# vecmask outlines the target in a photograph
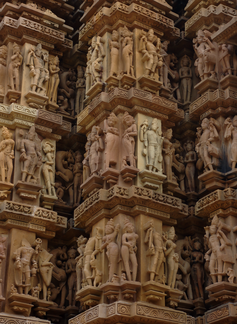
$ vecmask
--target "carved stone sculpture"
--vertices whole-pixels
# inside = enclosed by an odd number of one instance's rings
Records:
[[[6,248],[5,243],[7,239],[7,236],[5,236],[5,237],[0,234],[0,298],[4,297],[2,295],[2,265],[3,261],[6,257],[5,250],[6,252]]]
[[[202,161],[204,165],[204,171],[211,171],[214,169],[213,166],[219,166],[220,150],[218,146],[219,140],[219,133],[220,127],[219,123],[215,119],[211,118],[210,119],[204,118],[201,125],[202,131],[199,141],[196,146],[196,152],[199,154]]]
[[[59,106],[59,111],[64,114],[74,116],[75,101],[76,91],[76,80],[77,80],[75,71],[71,69],[67,70],[60,73],[60,77],[59,90],[60,96],[58,96],[59,101],[60,99]]]
[[[105,151],[105,169],[106,169],[117,164],[118,160],[119,142],[119,131],[117,125],[118,119],[114,113],[111,113],[107,120],[107,126],[108,126],[106,131],[103,131],[106,133],[105,140],[105,146],[106,144]]]
[[[193,241],[193,249],[191,253],[191,267],[192,265],[191,272],[191,276],[194,294],[194,298],[203,298],[204,296],[203,290],[204,276],[204,268],[203,270],[204,259],[203,254],[201,250],[201,243],[199,238],[194,238]]]
[[[13,166],[14,152],[15,141],[11,138],[11,134],[7,128],[3,126],[2,129],[2,140],[0,143],[0,169],[1,181],[4,182],[10,182],[11,180],[13,170]]]
[[[165,64],[166,64],[168,68],[168,72],[169,80],[168,78],[167,83],[168,89],[170,90],[171,96],[170,94],[170,99],[175,99],[174,96],[175,93],[177,101],[181,102],[181,96],[180,92],[179,83],[180,78],[179,73],[177,69],[178,64],[178,60],[175,54],[173,52],[172,54],[168,54],[165,59]]]
[[[173,157],[175,150],[172,143],[170,141],[172,137],[172,129],[168,129],[163,135],[164,135],[163,148],[164,167],[164,173],[166,174],[167,178],[168,181],[172,181],[173,178],[172,173],[172,167]]]
[[[232,170],[236,169],[237,157],[237,115],[235,115],[232,121],[230,117],[227,118],[224,123],[226,126],[224,137],[227,141],[231,143],[230,150],[230,157],[229,159],[231,164]]]
[[[84,74],[84,69],[82,66],[78,65],[77,68],[77,73],[76,90],[76,94],[75,109],[75,113],[78,114],[83,110],[84,105],[85,93],[86,89],[86,84]]]
[[[76,264],[77,282],[77,291],[79,291],[81,289],[82,285],[82,283],[85,284],[84,263],[84,254],[87,241],[87,238],[86,238],[81,235],[82,236],[78,237],[77,242],[78,247],[77,250],[79,254],[80,255],[76,258],[77,264]]]
[[[74,157],[75,155],[75,163],[73,167],[74,183],[73,192],[74,190],[74,205],[76,206],[80,203],[81,197],[81,191],[80,186],[82,183],[82,178],[83,166],[82,162],[83,156],[80,151],[76,151]]]
[[[176,280],[176,275],[178,270],[179,264],[179,256],[176,252],[175,254],[176,244],[174,243],[175,235],[175,231],[174,227],[171,227],[167,233],[167,240],[165,245],[166,251],[165,249],[166,262],[167,272],[166,270],[167,276],[166,274],[167,282],[168,286],[169,286],[174,289]]]
[[[20,247],[15,251],[13,255],[14,263],[14,274],[15,284],[18,289],[18,293],[21,294],[26,294],[26,296],[31,288],[31,276],[36,276],[37,269],[38,269],[37,263],[34,259],[33,256],[35,252],[35,251],[27,240],[23,238],[22,241],[21,247]]]
[[[48,195],[52,196],[56,196],[56,194],[54,184],[54,170],[53,166],[54,166],[55,155],[55,151],[54,146],[50,140],[49,140],[42,142],[42,149],[45,155],[42,160],[43,164],[42,168],[42,172],[44,179],[45,185],[47,192]]]
[[[85,145],[85,151],[86,151],[84,155],[84,160],[82,161],[83,165],[83,184],[90,176],[90,171],[89,160],[90,154],[91,138],[91,133],[89,133],[87,137],[87,141]]]
[[[119,51],[120,47],[119,40],[119,33],[115,30],[112,31],[111,40],[109,40],[109,41],[111,60],[110,76],[114,76],[117,77],[119,73],[118,74],[119,64]]]
[[[125,25],[121,31],[121,39],[122,49],[123,69],[123,74],[125,74],[129,76],[134,77],[133,57],[133,33],[129,31],[127,27]]]
[[[86,90],[88,91],[89,89],[94,83],[103,81],[102,80],[102,76],[103,64],[102,66],[104,55],[105,57],[104,46],[102,40],[100,36],[94,36],[92,39],[91,46],[88,51],[87,62],[87,70],[86,72],[88,80],[87,81],[87,85]]]
[[[152,121],[150,128],[148,128],[148,121],[146,120],[142,123],[140,133],[140,139],[143,143],[144,144],[144,148],[142,153],[146,158],[146,168],[151,171],[160,173],[162,174],[163,173],[163,169],[162,165],[163,159],[162,153],[164,137],[162,137],[162,133],[160,128],[159,127],[158,121],[155,117]]]
[[[221,282],[222,280],[223,273],[226,273],[227,269],[232,266],[233,262],[232,247],[232,242],[230,241],[222,230],[222,227],[225,231],[230,232],[232,227],[226,225],[222,222],[221,222],[217,216],[214,216],[210,226],[205,227],[206,232],[205,237],[207,238],[209,250],[207,251],[205,256],[210,256],[210,262],[209,267],[210,273],[213,283],[217,282]]]
[[[134,155],[135,149],[135,139],[137,136],[137,127],[134,118],[127,112],[125,112],[123,116],[123,124],[124,124],[126,128],[122,136],[122,144],[124,149],[123,152],[123,160],[128,160],[130,166],[132,167],[136,167],[136,160]]]
[[[160,56],[161,43],[159,38],[154,35],[154,30],[150,29],[146,34],[143,30],[141,33],[139,39],[140,37],[139,44],[139,50],[142,54],[143,55],[142,60],[145,70],[145,76],[149,77],[157,81],[159,81],[159,69],[161,68],[163,64],[163,60],[161,54]]]
[[[89,163],[91,175],[95,175],[98,174],[99,169],[100,157],[101,154],[100,154],[104,149],[104,144],[102,139],[100,135],[101,133],[101,128],[98,126],[93,126],[91,132],[91,137],[90,135],[91,142],[89,159]]]
[[[168,41],[164,41],[161,45],[160,54],[162,58],[163,62],[162,66],[159,72],[160,72],[160,79],[163,84],[164,87],[167,88],[168,88],[168,71],[169,65],[167,61],[168,56],[167,52],[168,50],[168,46],[170,42]]]
[[[42,45],[38,44],[35,49],[31,48],[29,51],[27,59],[27,65],[28,65],[30,69],[31,85],[31,90],[45,96],[46,95],[46,91],[45,84],[49,79],[48,62],[48,55],[47,53],[42,51]]]
[[[165,250],[165,244],[164,244],[166,239],[162,233],[162,235],[158,232],[155,230],[153,221],[149,221],[144,225],[144,229],[146,232],[145,241],[144,239],[145,244],[148,244],[148,249],[146,255],[149,257],[150,261],[150,267],[148,271],[150,274],[150,280],[155,280],[155,278],[160,278],[157,280],[163,280],[161,279],[163,278],[159,277],[159,274],[162,264],[165,260],[164,252]]]
[[[184,145],[186,152],[185,156],[184,161],[186,165],[185,172],[187,180],[189,192],[195,192],[195,168],[196,158],[196,154],[194,150],[194,143],[191,141],[187,141]]]
[[[223,44],[219,46],[219,60],[221,68],[223,78],[226,75],[231,75],[231,55],[227,44]]]
[[[20,48],[18,44],[14,43],[13,46],[13,54],[11,57],[11,61],[8,67],[8,85],[9,89],[17,91],[20,91],[20,80],[19,69],[22,64],[23,60],[23,57],[20,51]]]
[[[191,71],[192,62],[189,56],[185,55],[181,58],[180,63],[179,76],[181,80],[180,85],[181,94],[184,105],[186,103],[188,103],[191,101],[192,81],[192,69]]]
[[[122,239],[122,242],[121,253],[125,269],[127,278],[127,280],[131,281],[136,281],[138,264],[137,261],[136,253],[137,249],[136,242],[139,236],[135,233],[134,229],[134,225],[130,222],[128,218],[125,218],[124,223]],[[131,263],[131,267],[130,269],[129,260]]]
[[[50,102],[56,105],[57,103],[57,96],[58,86],[60,81],[59,74],[60,69],[59,66],[59,60],[58,56],[56,56],[51,60],[49,62],[49,72],[50,76],[49,83],[48,94],[49,102]]]
[[[41,146],[41,142],[36,132],[35,131],[35,126],[32,126],[28,132],[26,133],[25,138],[20,139],[20,145],[19,149],[21,153],[20,158],[20,162],[22,162],[21,172],[22,176],[22,181],[25,182],[30,182],[38,184],[39,182],[39,170],[42,163]]]
[[[118,265],[119,249],[119,243],[120,245],[119,239],[119,235],[120,225],[118,224],[115,226],[112,218],[107,223],[105,227],[105,234],[107,234],[103,237],[101,249],[102,250],[106,248],[108,252],[106,252],[109,262],[109,281],[112,281],[113,275],[116,273],[118,273],[117,269]]]
[[[75,306],[75,294],[77,281],[76,266],[77,262],[75,258],[76,258],[76,253],[77,251],[73,248],[71,248],[67,251],[68,259],[66,262],[66,273],[69,275],[68,280],[68,296],[69,306]]]
[[[8,51],[7,46],[3,45],[0,48],[0,95],[4,95],[5,87],[5,77],[6,71],[7,57],[7,53]]]

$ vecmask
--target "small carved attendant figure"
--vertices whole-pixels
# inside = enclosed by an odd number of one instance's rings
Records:
[[[171,288],[175,288],[176,276],[178,270],[179,262],[179,257],[177,253],[175,253],[176,244],[174,243],[175,235],[175,231],[174,227],[171,227],[168,232],[167,234],[167,238],[166,245],[165,244],[166,249],[165,253],[167,265],[167,283]]]
[[[118,119],[114,113],[111,113],[107,120],[107,123],[108,127],[106,131],[103,131],[106,133],[105,140],[106,147],[105,152],[105,169],[106,169],[117,164],[118,160],[119,142],[119,132],[117,126]]]
[[[5,237],[1,235],[3,234],[0,234],[0,299],[2,296],[2,263],[3,261],[6,257],[5,251],[6,249],[5,242],[7,238],[7,236]]]
[[[163,61],[162,56],[158,53],[160,53],[161,45],[160,39],[154,35],[154,31],[155,30],[151,29],[146,33],[143,31],[141,32],[139,44],[139,51],[143,54],[142,61],[144,63],[145,71],[145,75],[149,77],[158,81],[159,79],[159,75],[158,70],[162,67],[163,63]],[[153,44],[156,43],[156,45]]]
[[[14,149],[15,141],[11,138],[11,134],[7,128],[3,126],[2,129],[2,140],[0,143],[0,169],[1,181],[4,182],[10,182],[11,180],[12,173],[13,169],[13,165],[12,161],[14,158]]]
[[[60,81],[59,74],[60,69],[59,66],[59,60],[58,55],[51,60],[49,62],[49,70],[50,74],[49,87],[48,95],[49,99],[49,102],[51,102],[55,104],[57,104],[57,94],[58,86]]]
[[[226,140],[231,142],[231,150],[230,158],[232,170],[236,169],[237,157],[237,115],[235,115],[232,121],[232,123],[230,117],[227,118],[224,123],[226,126],[224,137]]]
[[[89,163],[91,175],[94,175],[98,174],[99,168],[100,156],[100,152],[103,151],[104,147],[103,142],[101,136],[100,138],[101,128],[98,126],[93,126],[92,129],[90,139],[91,137],[91,142],[89,159]]]
[[[42,162],[41,161],[42,158],[41,153],[41,142],[36,132],[35,131],[35,126],[32,126],[28,132],[25,137],[25,139],[22,139],[20,145],[20,150],[21,154],[20,156],[20,160],[22,163],[22,167],[21,171],[22,175],[22,181],[37,183],[39,182],[39,172],[38,172]]]
[[[84,69],[82,66],[78,65],[77,68],[77,73],[76,90],[76,94],[75,109],[75,113],[78,114],[83,110],[83,102],[85,98],[85,90],[86,84],[84,74]]]
[[[187,141],[184,146],[186,153],[184,161],[186,165],[185,173],[187,178],[188,186],[190,192],[195,192],[195,168],[196,158],[196,154],[194,150],[194,143],[191,141]]]
[[[168,129],[164,134],[163,148],[164,166],[164,170],[168,181],[172,181],[172,165],[175,149],[170,141],[172,137],[172,129]]]
[[[5,91],[5,77],[6,71],[7,57],[7,53],[8,51],[7,46],[3,45],[1,46],[0,47],[0,94],[3,95]]]
[[[86,151],[84,155],[84,160],[82,161],[83,165],[83,184],[90,176],[90,171],[89,160],[90,154],[91,138],[91,133],[89,133],[87,137],[87,141],[85,145],[85,151]]]
[[[48,57],[47,53],[43,53],[41,44],[38,44],[35,49],[31,49],[28,54],[27,64],[30,68],[31,86],[32,91],[44,95],[46,95],[45,83],[49,80],[49,72],[47,68],[48,62]]]
[[[75,163],[73,167],[74,181],[74,205],[76,206],[80,203],[81,197],[81,191],[80,186],[82,183],[82,175],[83,169],[82,171],[83,166],[82,161],[83,157],[80,151],[76,151],[75,154]]]
[[[123,260],[127,278],[130,281],[136,281],[138,264],[137,263],[136,253],[137,249],[136,242],[138,238],[138,236],[134,231],[134,225],[127,219],[129,218],[125,218],[122,239],[121,255]],[[132,269],[130,269],[129,262],[130,261],[131,261],[132,267]],[[131,277],[131,273],[132,271],[132,275]]]
[[[144,242],[148,245],[148,249],[146,254],[150,257],[150,270],[149,268],[150,276],[150,280],[155,280],[156,275],[158,278],[162,263],[165,261],[164,252],[166,249],[164,246],[165,237],[155,230],[154,226],[153,221],[150,221],[144,225],[144,229],[146,232],[145,240]]]
[[[122,36],[121,40],[122,44],[122,48],[123,68],[123,73],[128,75],[129,76],[134,77],[134,68],[132,62],[133,64],[133,33],[129,31],[127,27],[125,26],[124,26],[121,32],[121,36]]]
[[[134,154],[135,148],[135,137],[137,137],[137,127],[134,118],[127,112],[125,112],[123,116],[123,123],[127,128],[124,132],[122,136],[122,141],[124,149],[124,156],[127,157],[128,157],[129,163],[131,167],[136,167],[136,162]]]
[[[20,91],[20,82],[19,69],[22,64],[23,60],[23,57],[20,52],[20,48],[18,44],[14,43],[13,46],[13,54],[11,57],[11,61],[8,68],[8,77],[9,75],[8,87],[12,90]]]
[[[119,241],[118,236],[120,225],[118,224],[115,226],[112,218],[107,223],[105,227],[105,234],[107,234],[103,237],[101,249],[102,250],[107,247],[107,252],[106,252],[109,262],[109,281],[112,281],[113,275],[118,272],[117,271],[119,251],[119,249],[118,243],[115,242],[115,241],[117,237],[117,241]]]
[[[203,254],[201,250],[201,243],[199,238],[195,238],[193,241],[193,249],[191,253],[191,267],[192,265],[191,272],[191,276],[194,292],[195,299],[196,298],[203,298],[204,294],[203,293],[203,288],[202,286],[204,282],[204,272],[203,267],[204,259]]]
[[[66,273],[69,275],[68,280],[68,289],[69,291],[68,296],[69,306],[75,306],[75,293],[77,280],[76,267],[77,261],[75,260],[76,256],[76,251],[74,248],[70,248],[67,253],[68,255],[68,259],[66,263]]]
[[[120,47],[119,40],[119,33],[115,30],[113,30],[112,33],[111,40],[109,40],[109,44],[111,52],[111,61],[110,76],[114,76],[116,77],[118,76],[119,60],[119,51]]]
[[[23,238],[22,241],[22,246],[17,249],[14,253],[13,256],[14,261],[15,259],[14,266],[14,272],[15,284],[18,288],[18,292],[19,294],[23,294],[23,293],[27,295],[31,287],[31,273],[33,275],[32,276],[36,276],[37,263],[34,261],[33,256],[35,252],[35,251],[27,240]],[[32,264],[35,271],[31,270],[31,266]]]
[[[77,244],[78,246],[77,250],[79,254],[79,256],[75,259],[77,262],[76,266],[77,280],[77,291],[81,290],[82,282],[84,283],[85,282],[84,267],[84,253],[87,241],[87,238],[86,238],[81,235],[77,240]]]
[[[47,141],[43,143],[42,147],[43,151],[45,154],[45,159],[43,159],[44,165],[43,163],[42,172],[44,177],[45,185],[49,196],[56,196],[56,194],[54,184],[54,168],[53,170],[54,160],[55,155],[54,152],[55,152],[53,144],[49,141]]]
[[[191,65],[192,63],[190,58],[186,55],[184,55],[181,59],[180,66],[181,64],[181,68],[179,70],[179,74],[181,81],[180,85],[182,96],[183,102],[186,103],[190,102],[191,100],[192,80],[192,74]]]

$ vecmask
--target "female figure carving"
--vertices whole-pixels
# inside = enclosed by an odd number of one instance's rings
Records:
[[[123,123],[127,128],[124,132],[122,136],[122,141],[124,149],[123,159],[128,156],[130,165],[132,167],[136,167],[135,159],[134,155],[135,147],[135,138],[137,135],[137,126],[136,126],[134,118],[127,112],[125,112],[123,116]]]
[[[132,64],[133,58],[133,41],[132,36],[133,38],[133,33],[129,31],[127,27],[125,25],[121,32],[122,40],[121,38],[122,43],[122,47],[123,67],[123,72],[129,76],[134,77],[134,68]]]
[[[175,285],[177,270],[178,272],[179,260],[179,255],[176,253],[175,252],[176,244],[174,243],[175,235],[175,231],[174,227],[171,227],[168,232],[167,235],[167,240],[165,245],[166,249],[165,253],[167,265],[167,285],[174,289]]]
[[[195,170],[196,154],[194,150],[194,143],[191,141],[187,141],[184,146],[186,153],[184,161],[186,165],[185,173],[187,178],[188,186],[190,192],[195,192]]]

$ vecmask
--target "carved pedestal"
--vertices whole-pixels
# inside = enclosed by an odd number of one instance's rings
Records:
[[[226,76],[220,80],[220,84],[222,89],[224,90],[228,88],[230,88],[232,90],[236,91],[237,85],[237,76],[232,75],[228,75]]]
[[[101,173],[101,176],[105,178],[103,179],[112,186],[112,185],[117,184],[120,172],[118,170],[111,168],[109,168],[107,169]]]
[[[110,91],[119,86],[119,80],[118,78],[114,76],[110,76],[105,82],[107,83],[107,87],[109,91]]]
[[[166,88],[163,86],[162,86],[159,93],[160,95],[160,96],[164,97],[168,99],[170,98],[171,94],[170,90]]]
[[[25,96],[27,99],[27,103],[28,103],[30,107],[40,109],[44,109],[45,111],[45,107],[47,103],[48,99],[48,97],[32,91],[31,91]]]
[[[158,81],[155,80],[148,77],[144,75],[138,79],[138,81],[142,89],[143,90],[151,92],[155,94],[157,94],[160,89],[162,85],[162,82]]]
[[[224,189],[225,187],[224,175],[221,172],[213,170],[214,171],[209,171],[204,173],[198,177],[199,180],[203,182],[204,185],[206,190],[211,191],[213,191],[217,189]]]
[[[35,306],[34,311],[36,312],[37,316],[41,318],[45,316],[46,314],[50,309],[50,307],[52,307],[54,303],[50,301],[42,300],[39,299],[35,302],[33,302]]]
[[[18,103],[16,102],[20,99],[21,95],[21,92],[19,91],[12,90],[8,90],[6,94],[7,97],[11,105],[11,103],[16,103]]]
[[[108,282],[109,283],[102,284],[100,287],[100,288],[103,292],[103,295],[108,299],[109,303],[111,303],[119,300],[120,298],[121,300],[120,291],[120,283]]]
[[[131,301],[131,302],[135,301],[136,291],[141,287],[141,283],[136,281],[125,281],[121,282],[121,291],[122,297],[124,300]]]
[[[156,304],[161,301],[163,301],[164,302],[166,294],[165,293],[169,288],[169,287],[163,284],[153,281],[148,281],[142,285],[143,290],[145,291],[145,294],[147,302],[150,302]]]
[[[86,198],[90,193],[90,195],[94,193],[98,190],[102,188],[103,186],[103,181],[102,177],[101,177],[97,175],[93,175],[87,179],[81,186],[82,192],[83,197]]]
[[[183,292],[177,289],[174,289],[170,288],[167,292],[167,297],[166,302],[170,307],[174,308],[178,307],[178,305],[180,301],[180,300],[183,296]]]
[[[77,291],[76,296],[76,301],[80,301],[82,307],[84,308],[88,307],[92,307],[99,304],[102,291],[100,288],[101,287],[85,286],[87,287],[83,288],[79,291]]]
[[[98,94],[101,92],[102,92],[103,84],[102,82],[97,82],[87,91],[86,96],[90,97],[87,99],[92,99]]]
[[[127,166],[121,169],[121,175],[125,183],[126,182],[131,182],[136,176],[139,171],[140,170],[134,167]]]
[[[178,306],[177,308],[178,310],[186,312],[186,313],[191,315],[192,314],[193,314],[194,305],[192,301],[183,299],[182,299],[178,302]]]
[[[236,300],[237,294],[237,284],[226,282],[222,281],[224,282],[220,282],[210,285],[205,288],[209,293],[210,291],[209,298],[204,302],[210,307],[212,307],[220,305],[224,303],[233,302]]]
[[[153,172],[148,170],[144,170],[140,172],[139,171],[139,175],[143,184],[144,187],[147,188],[151,189],[156,190],[161,186],[163,182],[166,178],[166,175],[162,174],[158,172]]]
[[[199,94],[201,95],[208,90],[216,90],[218,87],[218,81],[214,79],[208,78],[198,83],[194,88],[194,89],[198,90]]]
[[[57,202],[58,198],[59,197],[47,195],[46,194],[42,194],[40,198],[42,206],[43,207],[49,209],[51,209],[52,210],[55,203]]]
[[[35,202],[38,198],[40,193],[39,192],[43,187],[40,185],[28,182],[26,182],[18,181],[16,184],[17,191],[16,191],[20,198],[24,200],[28,200],[33,201]]]
[[[178,184],[177,182],[165,180],[163,184],[163,190],[165,194],[174,195],[174,193],[178,188],[179,190]]]
[[[136,78],[129,76],[125,74],[124,74],[120,80],[121,86],[123,88],[127,90],[128,90],[132,87],[133,87],[136,81]]]
[[[10,197],[11,189],[15,186],[11,183],[5,182],[0,181],[0,200],[10,199]]]
[[[203,298],[198,298],[194,300],[193,301],[194,307],[195,307],[194,309],[196,316],[200,316],[204,314],[206,309],[205,308],[204,302]]]
[[[33,303],[36,303],[38,299],[29,295],[20,294],[16,293],[12,293],[14,294],[11,294],[8,300],[10,306],[15,313],[21,314],[25,316],[29,316],[31,311],[31,308],[34,306]]]

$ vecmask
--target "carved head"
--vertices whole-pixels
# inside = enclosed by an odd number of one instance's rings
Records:
[[[102,228],[98,227],[96,227],[96,235],[101,236],[102,238],[103,232]]]
[[[73,248],[75,247],[71,247],[68,251],[67,254],[70,260],[71,259],[75,259],[77,251],[75,251],[77,250]]]
[[[155,41],[154,40],[154,35],[155,37],[154,32],[154,31],[155,30],[151,29],[147,32],[147,39],[151,42]]]
[[[0,58],[2,58],[6,59],[7,57],[7,50],[8,52],[7,46],[3,45],[0,47]]]
[[[201,124],[202,129],[204,130],[209,128],[209,124],[210,124],[209,120],[206,118],[204,118]]]
[[[235,115],[232,122],[234,127],[237,127],[237,115]]]
[[[110,234],[113,233],[115,228],[113,219],[111,218],[107,223],[105,227],[105,232],[106,234]]]
[[[164,134],[164,138],[165,137],[169,140],[171,140],[172,136],[173,136],[172,131],[172,129],[168,129]]]
[[[205,37],[204,32],[202,30],[198,30],[196,34],[197,36],[197,41],[199,44],[203,42],[203,38]]]
[[[36,47],[35,51],[35,55],[37,56],[41,56],[42,52],[42,45],[39,43]]]
[[[158,119],[156,118],[155,117],[152,121],[151,128],[152,130],[157,131],[157,130],[159,126]]]
[[[126,217],[124,221],[124,224],[123,233],[133,233],[134,231],[134,225],[130,222],[128,218]]]
[[[194,146],[194,142],[192,141],[187,141],[184,146],[187,152],[189,152],[193,150]]]
[[[125,124],[129,127],[130,126],[134,123],[135,123],[135,121],[133,117],[127,112],[125,112],[123,116],[123,124]]]
[[[86,243],[87,242],[87,238],[82,235],[79,237],[78,236],[77,243],[78,247]]]
[[[168,239],[173,240],[174,240],[175,236],[175,228],[172,226],[169,230],[167,234],[168,234]]]
[[[54,152],[54,146],[51,142],[47,141],[43,143],[42,148],[45,154],[52,152]]]
[[[133,35],[133,33],[128,30],[127,26],[124,26],[121,32],[121,36],[125,38],[126,37],[132,37]]]
[[[8,127],[7,129],[4,125],[2,128],[2,135],[4,139],[7,139],[11,138],[11,134],[8,129]]]
[[[189,56],[188,55],[184,55],[181,59],[181,62],[180,63],[181,67],[188,67],[192,68],[191,67],[192,62]]]
[[[118,41],[119,39],[119,33],[115,30],[112,31],[112,36],[111,37],[112,41]]]
[[[83,157],[83,156],[79,150],[75,152],[75,162],[79,163],[80,162],[82,161]]]
[[[95,46],[96,48],[97,38],[95,35],[92,39],[91,46],[94,50]]]
[[[197,237],[193,239],[193,246],[194,250],[199,251],[201,250],[202,244],[199,238]]]
[[[118,119],[116,115],[113,113],[111,113],[107,120],[108,126],[111,127],[115,126],[116,123]]]
[[[20,48],[18,44],[14,42],[13,47],[13,54],[20,53]]]
[[[32,141],[33,141],[34,137],[36,136],[35,127],[36,126],[31,126],[31,127],[26,135],[26,139],[28,139]]]

